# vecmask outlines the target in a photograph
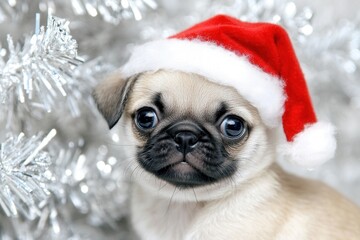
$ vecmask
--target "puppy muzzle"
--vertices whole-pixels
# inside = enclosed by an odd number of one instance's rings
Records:
[[[141,166],[146,170],[152,173],[158,177],[178,187],[186,188],[200,186],[213,183],[227,177],[231,176],[236,170],[236,163],[228,158],[222,144],[218,139],[214,138],[206,128],[195,121],[187,120],[182,120],[169,125],[150,138],[143,148],[138,153],[138,160]]]

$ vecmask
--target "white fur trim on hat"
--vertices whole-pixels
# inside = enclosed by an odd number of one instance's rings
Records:
[[[276,127],[280,125],[282,116],[284,109],[284,103],[286,98],[283,89],[283,83],[280,79],[265,72],[257,66],[250,63],[249,59],[245,56],[239,56],[234,53],[212,43],[196,40],[165,39],[146,43],[135,48],[129,60],[121,70],[125,77],[129,77],[142,72],[164,69],[176,70],[201,75],[216,83],[233,87],[246,99],[257,108],[265,124],[270,127]]]
[[[323,122],[318,122],[308,126],[301,132],[296,135],[293,141],[286,143],[279,148],[280,153],[288,156],[290,161],[296,164],[309,169],[316,167],[322,164],[328,160],[334,157],[336,148],[335,129],[333,125],[329,123]]]

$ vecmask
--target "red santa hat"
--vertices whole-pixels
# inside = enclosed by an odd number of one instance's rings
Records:
[[[303,74],[289,38],[284,29],[277,25],[266,23],[255,23],[243,22],[228,16],[218,15],[166,39],[147,43],[135,48],[129,60],[122,68],[122,73],[127,77],[146,71],[155,71],[161,69],[170,69],[199,74],[216,83],[234,87],[241,95],[257,108],[264,123],[271,128],[282,125],[288,143],[282,145],[281,151],[290,156],[290,160],[307,168],[311,168],[321,164],[334,156],[336,145],[334,128],[331,124],[317,121]]]

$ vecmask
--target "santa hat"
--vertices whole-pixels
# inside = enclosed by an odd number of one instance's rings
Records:
[[[278,127],[281,123],[288,143],[282,145],[281,151],[290,156],[291,161],[308,168],[314,167],[333,157],[336,149],[335,132],[334,128],[331,124],[317,121],[303,74],[289,38],[284,29],[277,25],[266,23],[255,23],[243,22],[228,16],[218,15],[166,39],[147,43],[135,48],[129,60],[122,68],[122,73],[127,77],[146,71],[155,71],[161,69],[170,69],[199,74],[216,83],[233,87],[258,110],[263,121],[269,127]]]

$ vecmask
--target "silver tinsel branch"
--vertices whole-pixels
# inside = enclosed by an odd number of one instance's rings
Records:
[[[95,17],[100,14],[104,20],[110,23],[117,24],[122,20],[132,18],[136,20],[142,20],[143,16],[142,12],[149,8],[155,10],[157,7],[157,3],[153,0],[106,0],[108,1],[100,0],[91,1],[87,0],[74,0],[70,1],[75,14],[80,15],[88,14],[93,17]]]
[[[26,1],[6,0],[0,2],[0,23],[5,21],[10,20],[18,21],[22,19],[24,13],[28,12],[29,10],[29,5]]]
[[[5,0],[0,2],[0,23],[9,20],[20,21],[28,12],[31,7],[37,5],[38,9],[45,12],[50,9],[52,13],[56,13],[60,9],[72,9],[74,15],[87,15],[93,17],[101,16],[104,21],[114,24],[119,24],[121,20],[129,19],[133,18],[138,21],[143,18],[143,13],[150,9],[155,10],[159,6],[155,0],[35,0],[31,2],[24,0]]]
[[[16,136],[10,135],[0,146],[0,206],[5,214],[9,217],[21,215],[29,219],[33,219],[40,214],[42,206],[47,200],[50,194],[49,190],[47,186],[51,181],[51,175],[48,171],[51,164],[52,160],[48,152],[42,150],[47,146],[50,141],[56,134],[56,130],[52,130],[44,137],[40,134],[31,137],[27,139],[23,133]]]
[[[8,37],[9,48],[2,51],[10,53],[1,59],[2,69],[0,73],[0,113],[1,125],[0,138],[1,142],[0,163],[0,238],[21,238],[27,235],[26,239],[84,239],[91,230],[91,226],[107,224],[116,227],[116,221],[122,218],[126,212],[127,184],[124,178],[120,161],[111,155],[111,151],[103,144],[112,140],[105,135],[108,126],[98,113],[91,97],[91,89],[97,81],[97,77],[110,69],[110,65],[104,63],[98,58],[83,64],[77,56],[77,43],[69,34],[68,21],[49,15],[47,29],[36,24],[36,33],[30,37],[26,37],[22,44],[16,44]],[[49,129],[48,135],[43,138],[37,131]],[[75,219],[82,219],[79,224],[74,224]],[[94,240],[100,236],[93,234]]]
[[[58,102],[64,102],[69,109],[72,116],[80,116],[80,110],[79,101],[81,98],[81,92],[79,92],[79,82],[71,77],[71,72],[76,66],[82,62],[77,56],[77,43],[72,38],[68,31],[68,21],[50,16],[48,20],[47,30],[43,27],[39,28],[39,21],[37,21],[36,33],[30,37],[26,37],[22,46],[15,44],[10,36],[8,36],[8,50],[2,49],[3,53],[8,51],[7,60],[0,56],[0,107],[5,114],[6,119],[0,119],[5,122],[5,128],[12,128],[16,121],[23,120],[29,116],[39,119],[43,118],[46,113],[52,112],[59,106]]]

